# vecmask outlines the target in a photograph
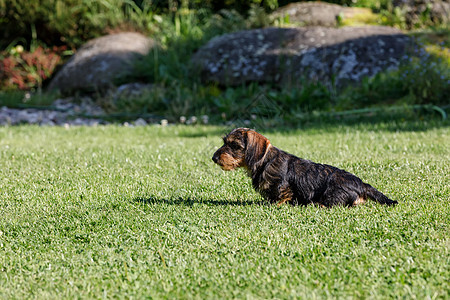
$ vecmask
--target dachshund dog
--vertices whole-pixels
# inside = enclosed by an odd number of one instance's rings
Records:
[[[315,204],[326,207],[330,207],[335,205],[354,206],[364,203],[369,198],[382,204],[394,205],[399,202],[390,199],[382,193],[356,176],[344,170],[329,165],[316,163],[300,158],[274,147],[267,138],[253,130],[246,128],[236,128],[223,138],[224,144],[213,155],[212,160],[224,170],[232,170],[242,167],[246,169],[248,174],[252,179],[252,184],[256,191],[260,192],[263,197],[272,203],[282,204],[287,203],[294,205],[302,205]]]

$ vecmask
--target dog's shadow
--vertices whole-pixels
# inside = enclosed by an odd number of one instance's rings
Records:
[[[202,199],[184,198],[181,197],[174,199],[159,198],[151,196],[149,197],[138,197],[131,200],[135,203],[146,204],[162,204],[182,206],[193,206],[198,204],[202,205],[215,206],[238,206],[261,205],[265,205],[264,201],[252,200],[237,200],[233,201],[227,200]]]

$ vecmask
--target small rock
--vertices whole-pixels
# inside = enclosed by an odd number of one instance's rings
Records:
[[[138,119],[134,121],[134,125],[137,126],[146,126],[147,124],[147,123],[144,119],[140,118],[138,118]]]
[[[41,112],[34,112],[30,114],[29,113],[28,122],[28,123],[33,124],[37,124],[41,122],[43,118],[43,113]]]
[[[85,125],[86,123],[85,121],[80,118],[76,118],[72,123],[72,125],[81,126],[81,125]]]
[[[161,127],[162,125],[163,127],[168,125],[168,120],[166,119],[162,119],[160,123],[161,123]]]
[[[63,126],[67,129],[71,126],[97,126],[100,124],[107,124],[109,123],[97,118],[92,118],[92,116],[99,116],[104,115],[103,109],[96,105],[91,98],[85,97],[75,103],[73,103],[71,98],[63,99],[57,99],[48,110],[24,109],[14,109],[4,106],[0,108],[0,126],[23,124],[38,124],[44,126]],[[136,126],[144,126],[148,124],[144,119],[139,119],[134,122]],[[50,110],[51,107],[56,107],[58,110]],[[89,117],[83,117],[80,115],[88,115]]]
[[[152,92],[153,87],[154,86],[150,84],[134,83],[129,83],[121,85],[114,91],[113,90],[112,97],[113,101],[117,101],[121,98],[132,98],[141,97],[145,94],[147,93],[148,94]]]
[[[92,127],[96,127],[100,124],[100,120],[90,120],[88,123],[88,125]]]
[[[272,17],[284,19],[287,15],[289,19],[290,24],[299,24],[305,26],[316,26],[335,27],[339,25],[338,19],[344,19],[351,18],[355,16],[359,16],[366,15],[373,18],[374,16],[369,8],[347,7],[331,3],[311,1],[312,2],[301,2],[291,3],[278,9],[272,13]]]
[[[8,115],[2,114],[0,116],[0,126],[11,125],[12,121],[10,117]]]
[[[17,122],[20,123],[28,123],[28,120],[29,114],[27,110],[21,110],[17,113],[16,118]]]
[[[190,120],[187,120],[186,124],[189,125],[196,124],[197,122],[197,118],[196,116],[192,116],[188,119]]]
[[[52,127],[56,125],[53,121],[48,119],[44,119],[40,124],[42,126],[48,126]]]

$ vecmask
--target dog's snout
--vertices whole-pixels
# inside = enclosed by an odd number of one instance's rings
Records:
[[[219,156],[215,153],[212,158],[213,162],[216,163],[219,161]]]

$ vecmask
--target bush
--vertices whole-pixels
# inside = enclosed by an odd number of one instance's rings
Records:
[[[450,97],[450,53],[447,47],[418,45],[412,50],[410,55],[405,55],[400,67],[396,70],[392,71],[383,72],[371,78],[366,78],[358,87],[350,87],[340,95],[340,100],[338,105],[340,109],[347,109],[364,107],[372,105],[388,104],[424,104],[447,105]]]
[[[47,45],[66,45],[70,48],[76,48],[89,39],[111,32],[122,30],[128,30],[144,32],[152,32],[158,29],[160,25],[158,21],[162,18],[157,13],[163,14],[170,18],[185,17],[190,15],[183,15],[183,11],[192,8],[204,15],[204,10],[217,12],[223,9],[234,10],[246,14],[253,5],[261,6],[271,10],[277,7],[277,0],[256,0],[248,1],[238,0],[225,2],[212,0],[206,1],[195,0],[191,1],[185,1],[115,0],[92,1],[88,0],[43,0],[39,1],[17,0],[0,0],[0,47],[6,47],[11,44],[21,44],[29,49],[32,42],[39,41]]]
[[[177,10],[182,7],[196,10],[201,9],[207,9],[213,12],[218,12],[224,9],[230,10],[234,10],[242,14],[246,14],[253,5],[257,5],[264,8],[268,11],[275,10],[278,6],[278,0],[229,0],[225,1],[221,0],[156,0],[152,2],[155,10],[159,12],[165,12],[169,11],[173,12]],[[145,0],[135,0],[135,2],[139,7],[145,3]],[[297,1],[290,1],[283,1],[288,3]]]
[[[185,11],[191,9],[203,15],[205,10],[214,14],[224,10],[237,12],[246,18],[256,27],[268,25],[267,15],[262,14],[296,1],[286,0],[229,0],[225,1],[213,0],[202,1],[198,0],[104,0],[99,1],[85,0],[42,0],[38,1],[18,0],[0,0],[0,48],[20,44],[30,50],[32,42],[39,41],[47,45],[66,45],[70,48],[76,48],[89,39],[111,32],[127,30],[137,31],[146,33],[159,31],[161,16],[177,18]],[[401,28],[405,26],[404,12],[399,9],[393,9],[392,0],[327,0],[330,2],[350,6],[362,6],[382,11],[383,24],[397,25]]]
[[[133,29],[144,31],[149,29],[147,25],[151,23],[152,14],[150,6],[143,2],[141,7],[137,6],[133,1],[129,0],[124,1],[114,0],[93,1],[87,0],[43,0],[39,1],[17,0],[0,0],[0,25],[2,29],[0,33],[0,47],[5,47],[12,43],[20,43],[29,47],[33,41],[38,40],[48,45],[67,45],[72,48],[79,46],[87,40],[118,28]]]
[[[27,7],[24,0],[17,0],[13,4],[21,3],[21,13],[30,15],[19,19],[24,30],[30,26],[34,41],[42,37],[42,32],[59,32],[57,37],[74,46],[93,35],[125,25],[156,31],[154,38],[158,40],[160,47],[154,50],[137,64],[133,74],[117,83],[140,82],[152,82],[152,89],[139,95],[119,97],[107,95],[98,101],[110,112],[155,113],[174,121],[183,116],[209,114],[212,121],[276,117],[278,112],[283,112],[281,119],[294,121],[300,115],[307,115],[319,111],[325,112],[389,104],[448,104],[450,81],[450,62],[448,49],[435,46],[415,49],[411,56],[405,57],[400,69],[381,73],[374,77],[365,79],[360,85],[341,91],[320,84],[301,80],[297,86],[274,87],[269,85],[250,84],[231,88],[203,84],[190,64],[191,55],[212,37],[233,31],[266,25],[268,19],[263,8],[265,2],[255,1],[246,12],[247,18],[235,10],[223,9],[214,14],[208,7],[214,1],[207,1],[204,8],[199,8],[201,1],[169,2],[177,4],[169,13],[156,16],[155,12],[165,10],[164,1],[125,1],[107,0],[95,2],[84,0],[55,1],[55,7],[47,7],[51,0],[42,0],[42,7],[32,3]],[[39,89],[45,79],[49,77],[60,60],[59,48],[48,50],[42,47],[33,47],[34,51],[26,52],[20,45],[0,54],[0,89]],[[46,25],[47,31],[39,31],[41,20],[52,21]],[[69,17],[68,10],[81,18]],[[6,0],[0,0],[0,7],[4,7]],[[13,13],[9,11],[5,14],[10,18]],[[11,24],[7,23],[8,30],[12,30]],[[198,10],[188,9],[196,5]],[[108,5],[117,5],[107,10]],[[41,13],[33,16],[32,11]],[[107,30],[103,24],[109,24]],[[46,16],[45,11],[52,12]],[[0,10],[1,15],[6,10]]]
[[[190,64],[190,59],[193,53],[210,38],[227,32],[253,27],[252,23],[234,11],[223,10],[217,14],[211,15],[208,10],[194,11],[185,9],[176,11],[171,17],[163,16],[159,21],[161,48],[152,50],[150,54],[137,64],[132,78],[124,78],[124,83],[138,80],[156,84],[155,90],[147,96],[137,99],[133,105],[129,103],[129,99],[123,99],[115,105],[115,109],[128,106],[125,110],[136,112],[154,112],[175,121],[182,115],[210,115],[212,121],[243,119],[250,120],[251,116],[266,117],[278,111],[283,111],[283,118],[295,120],[296,116],[319,111],[333,111],[396,104],[446,104],[449,92],[449,69],[448,50],[444,47],[436,49],[432,47],[417,47],[403,62],[399,70],[383,72],[372,78],[367,78],[359,85],[350,87],[345,90],[337,90],[320,84],[300,79],[297,85],[279,87],[253,84],[236,87],[220,87],[213,85],[205,85],[200,82],[200,78]],[[438,39],[445,40],[444,35],[437,35]]]
[[[211,15],[210,11],[206,10],[194,11],[185,9],[178,11],[171,15],[166,15],[157,19],[157,25],[159,28],[159,34],[155,37],[161,46],[160,48],[154,48],[143,60],[138,62],[135,66],[135,70],[129,77],[122,79],[126,82],[137,80],[149,82],[166,83],[175,81],[180,84],[187,84],[180,82],[200,83],[198,78],[195,74],[195,70],[192,70],[189,63],[192,55],[199,47],[215,36],[241,29],[247,28],[248,25],[242,15],[234,11],[223,10],[217,14]]]

